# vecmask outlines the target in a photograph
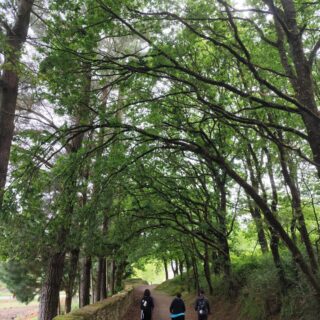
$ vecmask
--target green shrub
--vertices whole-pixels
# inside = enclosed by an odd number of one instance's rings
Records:
[[[173,296],[174,295],[178,292],[183,292],[187,291],[187,284],[186,284],[184,279],[180,279],[182,278],[180,276],[166,281],[159,285],[156,289],[159,290],[163,291]]]
[[[237,274],[237,278],[245,282],[245,286],[241,289],[240,297],[242,308],[242,314],[245,318],[265,320],[270,316],[279,313],[281,306],[281,292],[276,269],[271,258],[268,256],[257,258],[251,265],[250,263],[247,267],[239,270],[247,270],[247,273]]]

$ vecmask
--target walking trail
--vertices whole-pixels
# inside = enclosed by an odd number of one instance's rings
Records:
[[[151,294],[154,300],[155,307],[153,313],[152,320],[170,320],[169,307],[173,298],[165,293],[155,290],[154,291],[155,286],[142,286],[135,289],[134,295],[134,299],[135,303],[122,320],[140,320],[140,301],[143,295],[144,290],[148,287],[151,291]],[[186,314],[186,320],[197,320],[197,316],[192,306],[186,305],[187,309]]]

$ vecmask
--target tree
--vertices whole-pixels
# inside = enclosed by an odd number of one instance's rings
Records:
[[[0,80],[0,164],[0,206],[2,205],[4,189],[5,187],[12,140],[14,135],[14,124],[17,100],[19,80],[19,71],[20,67],[19,63],[23,44],[26,40],[29,26],[31,12],[34,0],[23,0],[19,1],[14,20],[13,27],[1,15],[0,18],[1,29],[7,32],[3,41],[5,50],[4,52],[5,60],[1,69],[3,69]]]

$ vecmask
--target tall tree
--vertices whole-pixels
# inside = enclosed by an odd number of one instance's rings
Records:
[[[14,134],[14,123],[16,110],[18,91],[20,66],[19,64],[23,45],[26,40],[28,32],[31,12],[34,0],[20,0],[17,7],[13,25],[11,27],[9,22],[4,19],[4,17],[0,16],[0,24],[2,28],[6,30],[6,35],[3,42],[5,60],[3,64],[3,69],[0,80],[0,206],[2,205],[4,189],[6,183],[9,160],[12,141]]]

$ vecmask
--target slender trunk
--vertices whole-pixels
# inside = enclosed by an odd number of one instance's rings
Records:
[[[186,267],[187,281],[187,289],[189,293],[191,290],[191,280],[192,278],[190,272],[192,266],[191,265],[190,259],[189,258],[187,254],[185,252],[184,254]]]
[[[213,287],[211,279],[210,267],[209,256],[209,251],[208,246],[209,245],[205,244],[204,265],[204,271],[205,277],[209,288],[209,292],[211,296],[213,293]]]
[[[227,215],[227,202],[226,181],[226,177],[224,173],[221,177],[215,172],[215,177],[218,188],[220,195],[220,201],[217,218],[218,220],[221,232],[221,236],[216,238],[218,239],[221,250],[219,254],[221,257],[221,262],[224,276],[228,281],[232,281],[230,276],[231,272],[231,264],[230,251],[227,236],[226,213]]]
[[[90,289],[91,269],[92,265],[91,258],[90,256],[83,258],[82,268],[81,273],[82,273],[81,277],[80,292],[80,307],[83,307],[89,304],[90,304]]]
[[[70,264],[69,269],[68,282],[65,289],[66,294],[65,305],[65,312],[67,313],[71,312],[72,302],[75,280],[76,280],[78,264],[79,256],[79,249],[75,249],[71,251]]]
[[[80,309],[81,301],[81,293],[82,295],[81,290],[81,270],[80,268],[80,272],[78,276],[78,306]]]
[[[65,297],[65,312],[66,314],[71,312],[72,306],[72,301],[73,293],[68,289],[66,289],[65,292],[66,296]]]
[[[124,278],[125,274],[125,270],[127,266],[127,262],[125,261],[123,261],[117,265],[116,274],[116,287],[119,291],[120,288],[123,288],[123,284],[122,282]]]
[[[250,212],[255,224],[257,232],[258,240],[261,250],[262,253],[264,254],[268,252],[269,251],[268,246],[267,237],[266,239],[265,232],[263,226],[261,213],[258,207],[256,206],[252,206],[252,205],[248,199],[248,204]]]
[[[292,204],[294,215],[294,221],[298,221],[298,229],[301,235],[302,240],[306,248],[307,253],[310,261],[310,264],[312,268],[314,273],[317,273],[318,268],[318,264],[316,259],[312,245],[306,225],[302,208],[301,201],[300,193],[294,178],[288,167],[288,162],[287,155],[285,151],[281,145],[279,145],[282,172],[286,183],[289,187],[292,199]]]
[[[14,123],[17,100],[19,79],[18,72],[18,67],[22,45],[26,40],[29,26],[31,10],[33,5],[33,0],[21,0],[18,7],[15,22],[13,28],[7,30],[6,41],[8,48],[8,52],[5,52],[5,60],[4,65],[12,65],[9,67],[5,67],[0,82],[1,97],[0,102],[0,208],[3,200],[3,195],[6,182],[11,146],[14,133]]]
[[[101,286],[100,284],[101,290],[101,300],[106,299],[107,297],[107,286],[106,265],[106,258],[101,258],[102,260],[101,281]]]
[[[163,264],[165,272],[165,280],[167,281],[169,278],[168,268],[167,261],[166,259],[163,259]]]
[[[111,283],[111,291],[113,296],[115,293],[115,286],[116,278],[115,280],[116,276],[116,268],[115,261],[116,260],[112,259],[112,268]]]
[[[284,270],[281,260],[279,252],[279,237],[274,231],[271,227],[270,229],[271,237],[270,246],[274,263],[276,267],[280,284],[282,294],[286,294],[288,284],[287,281]]]
[[[197,264],[195,257],[192,257],[191,260],[192,264],[192,268],[194,277],[194,289],[195,289],[198,294],[200,289],[199,276]]]
[[[96,298],[95,293],[96,295],[95,288],[95,281],[93,272],[93,268],[92,267],[91,278],[91,302],[92,304],[96,302]]]
[[[263,223],[261,213],[259,209],[256,205],[252,205],[249,199],[248,198],[248,202],[251,215],[255,223],[256,228],[258,237],[258,241],[260,245],[262,253],[264,253],[268,252],[268,245],[263,226]],[[249,143],[248,146],[248,153],[246,156],[247,167],[248,169],[251,182],[254,188],[259,192],[259,180],[261,180],[257,177],[262,175],[260,175],[260,167],[258,163],[257,164],[255,160],[252,161],[255,163],[256,172],[256,176],[255,174],[253,164],[251,159],[251,155],[253,158],[254,151],[251,145]],[[261,181],[260,186],[263,185]]]
[[[59,298],[60,286],[63,273],[64,264],[65,256],[65,252],[59,252],[53,255],[52,255],[49,261],[45,280],[42,287],[40,301],[39,316],[39,320],[52,320],[57,314],[58,307],[59,303]]]
[[[103,264],[103,258],[99,258],[98,261],[98,267],[96,281],[95,293],[96,301],[97,302],[101,300],[101,284],[102,280]]]
[[[220,246],[223,252],[223,254],[221,254],[222,268],[224,277],[227,279],[231,279],[230,274],[231,276],[231,261],[230,256],[229,245],[227,239],[228,238],[223,238],[222,240],[221,238]]]
[[[219,256],[216,250],[213,250],[212,253],[212,270],[214,274],[219,275],[221,273],[221,269],[219,260]]]
[[[178,260],[179,272],[179,273],[181,277],[182,280],[183,277],[183,268],[184,270],[183,261],[182,260]]]
[[[171,260],[171,268],[174,275],[175,278],[178,274],[178,268],[177,264],[175,260]]]
[[[307,130],[309,144],[311,148],[314,160],[317,165],[318,175],[320,178],[320,123],[318,117],[318,111],[316,102],[312,68],[313,61],[309,61],[306,57],[301,33],[301,29],[298,25],[295,4],[292,0],[281,0],[283,9],[276,8],[274,1],[266,0],[265,1],[273,15],[278,38],[277,40],[279,53],[282,65],[288,76],[294,89],[296,98],[303,108],[300,107],[300,114]],[[293,63],[293,66],[289,63],[290,59]],[[286,25],[286,30],[284,30],[283,25]],[[289,46],[289,50],[285,49]],[[288,42],[285,44],[285,39]]]
[[[301,270],[305,275],[310,284],[320,298],[320,284],[318,280],[309,266],[306,262],[300,250],[294,243],[282,226],[266,202],[256,191],[253,187],[249,184],[235,171],[226,162],[224,158],[217,156],[208,155],[206,151],[202,149],[201,151],[204,156],[210,160],[218,164],[221,168],[227,172],[230,177],[242,187],[245,191],[256,203],[259,207],[263,213],[266,219],[269,224],[281,238],[284,242],[291,253],[294,259],[299,266]]]

